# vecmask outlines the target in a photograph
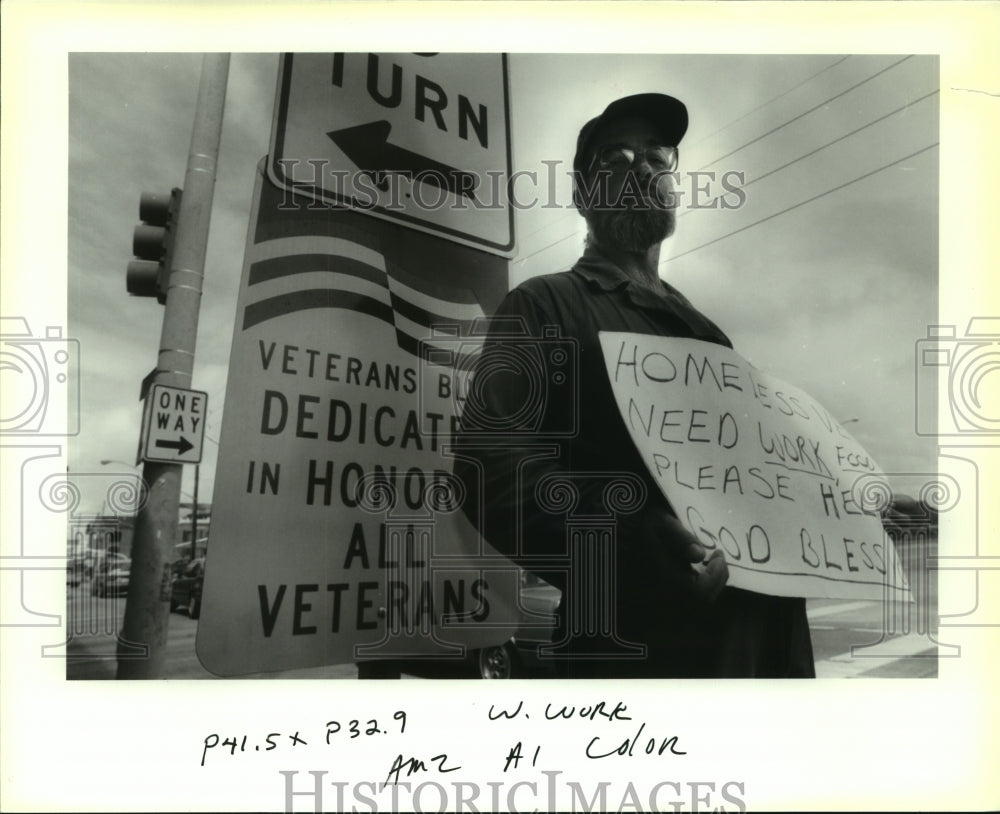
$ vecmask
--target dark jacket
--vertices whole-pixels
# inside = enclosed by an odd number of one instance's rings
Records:
[[[761,595],[729,587],[713,602],[695,595],[690,564],[643,529],[652,511],[673,511],[642,461],[615,403],[598,338],[598,331],[619,331],[700,339],[732,347],[726,335],[666,282],[658,292],[633,283],[618,267],[591,249],[567,272],[532,278],[508,294],[498,309],[466,399],[462,434],[456,439],[457,471],[470,495],[463,506],[490,544],[562,590],[556,666],[567,677],[750,677],[814,676],[814,668],[804,600]],[[636,492],[629,507],[607,493],[617,481],[620,489]]]

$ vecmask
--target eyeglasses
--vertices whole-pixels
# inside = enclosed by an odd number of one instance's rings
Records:
[[[592,160],[588,171],[593,170],[595,165],[602,169],[620,170],[627,169],[633,166],[638,159],[644,159],[655,172],[671,172],[677,168],[679,161],[679,149],[675,146],[660,146],[639,150],[629,147],[616,145],[603,148],[598,151]]]

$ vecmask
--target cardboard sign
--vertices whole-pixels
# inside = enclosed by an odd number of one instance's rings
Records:
[[[460,510],[463,495],[444,449],[456,424],[458,383],[449,367],[422,368],[421,342],[438,328],[450,327],[436,342],[457,352],[475,350],[463,335],[468,323],[494,307],[507,289],[505,260],[347,210],[313,205],[285,208],[283,192],[266,181],[259,167],[227,386],[197,651],[206,669],[225,675],[411,656],[461,658],[467,648],[502,642],[512,634],[518,570],[486,546]]]
[[[892,545],[880,522],[879,501],[888,493],[873,459],[822,406],[801,390],[760,372],[730,349],[704,341],[602,331],[599,338],[618,407],[641,456],[682,522],[710,549],[720,548],[728,559],[731,586],[781,596],[880,599],[888,595],[908,597],[906,581]]]

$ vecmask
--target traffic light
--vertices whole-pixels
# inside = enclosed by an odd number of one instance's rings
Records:
[[[182,189],[174,188],[169,195],[145,192],[141,194],[139,211],[142,223],[135,227],[133,238],[133,252],[137,259],[128,263],[126,285],[128,294],[145,297],[156,296],[159,303],[165,304],[177,230],[177,223],[182,194]]]

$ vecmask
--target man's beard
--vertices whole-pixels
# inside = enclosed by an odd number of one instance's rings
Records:
[[[675,226],[675,215],[674,210],[653,206],[630,209],[594,209],[589,214],[590,225],[598,244],[627,252],[644,252],[673,234]]]

